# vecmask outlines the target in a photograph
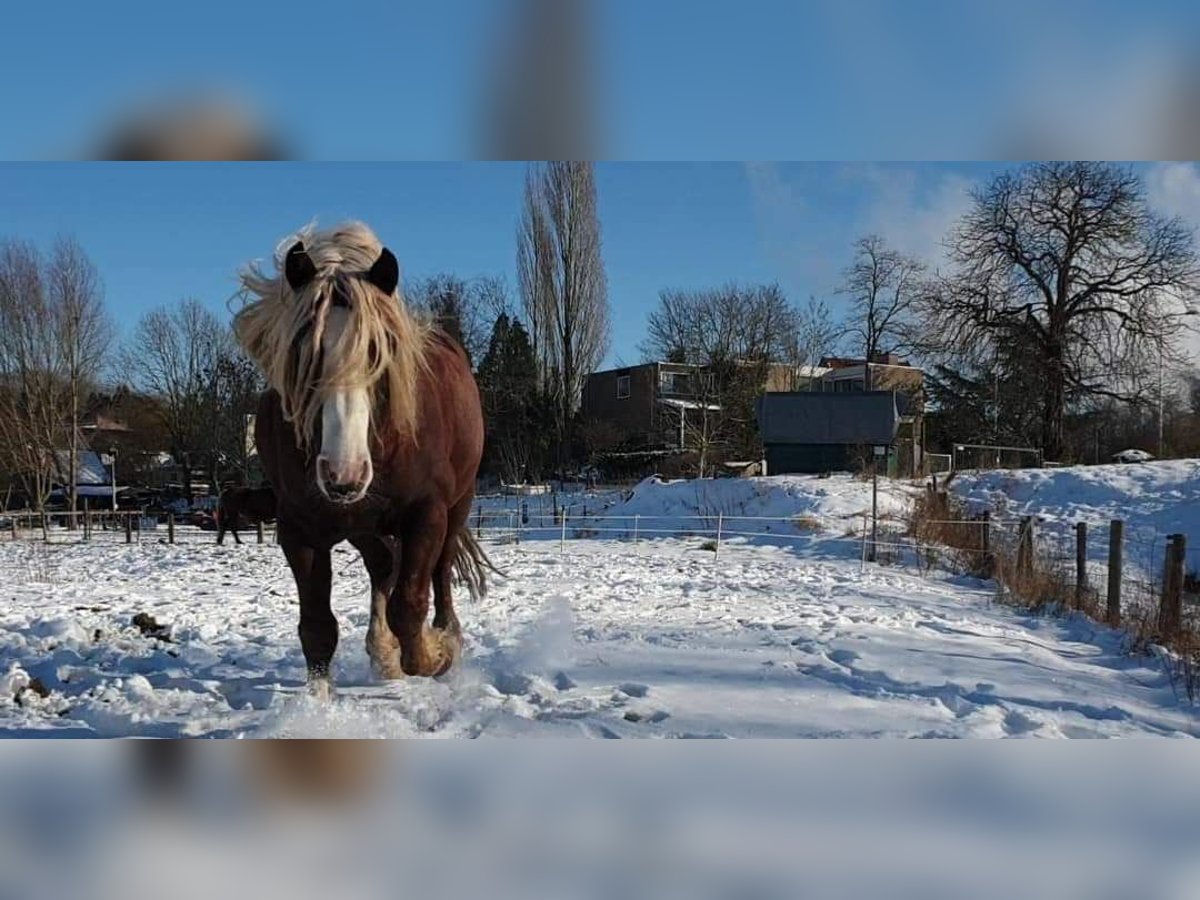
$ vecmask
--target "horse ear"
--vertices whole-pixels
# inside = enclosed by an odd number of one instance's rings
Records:
[[[366,274],[367,280],[387,295],[393,294],[399,282],[399,268],[397,258],[384,246],[379,257]]]
[[[288,250],[285,260],[285,276],[290,286],[294,292],[298,292],[316,276],[316,267],[307,253],[302,241],[298,241]]]

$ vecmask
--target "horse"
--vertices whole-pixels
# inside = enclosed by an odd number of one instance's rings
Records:
[[[269,487],[260,488],[226,488],[219,497],[216,520],[217,526],[217,544],[222,544],[227,531],[231,532],[237,545],[241,543],[238,531],[239,520],[252,524],[274,520],[276,513],[276,499],[273,489]]]
[[[466,353],[452,338],[408,308],[399,291],[399,261],[364,223],[350,222],[322,232],[309,227],[276,248],[273,274],[252,263],[240,271],[242,306],[233,320],[236,339],[263,372],[268,386],[259,403],[254,431],[260,460],[277,497],[277,538],[296,581],[300,604],[299,636],[313,692],[326,697],[332,689],[330,666],[338,641],[338,623],[331,609],[331,547],[345,539],[359,550],[371,582],[371,603],[366,648],[377,677],[442,676],[462,654],[461,628],[452,600],[452,576],[465,583],[473,598],[483,595],[491,563],[466,526],[483,449],[484,425],[478,389]],[[431,587],[434,609],[432,627],[427,623]]]

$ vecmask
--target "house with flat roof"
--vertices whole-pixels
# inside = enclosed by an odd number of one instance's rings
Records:
[[[919,474],[922,454],[919,412],[911,397],[900,391],[803,391],[765,393],[758,400],[757,411],[768,474],[811,474],[835,471],[860,471],[874,458],[874,447],[885,447],[886,472],[892,476],[907,477]]]

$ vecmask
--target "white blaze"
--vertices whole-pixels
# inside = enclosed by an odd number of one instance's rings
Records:
[[[337,498],[352,502],[362,498],[373,476],[369,450],[370,396],[366,388],[334,392],[322,406],[322,435],[317,467],[317,483],[326,494],[337,488],[353,488],[353,493]],[[349,320],[349,312],[342,307],[329,310],[322,342],[326,365],[336,365],[339,340]]]

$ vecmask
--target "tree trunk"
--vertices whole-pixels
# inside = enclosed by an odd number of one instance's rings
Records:
[[[1063,363],[1060,349],[1052,348],[1047,352],[1042,417],[1042,447],[1044,460],[1060,461],[1064,448],[1064,419],[1065,397],[1063,378]]]
[[[69,471],[69,483],[68,487],[69,501],[69,511],[74,513],[78,505],[77,489],[78,481],[78,454],[79,450],[78,441],[78,394],[76,386],[73,381],[71,391],[71,423]],[[75,525],[75,519],[72,515],[68,520],[68,528],[73,529]]]

